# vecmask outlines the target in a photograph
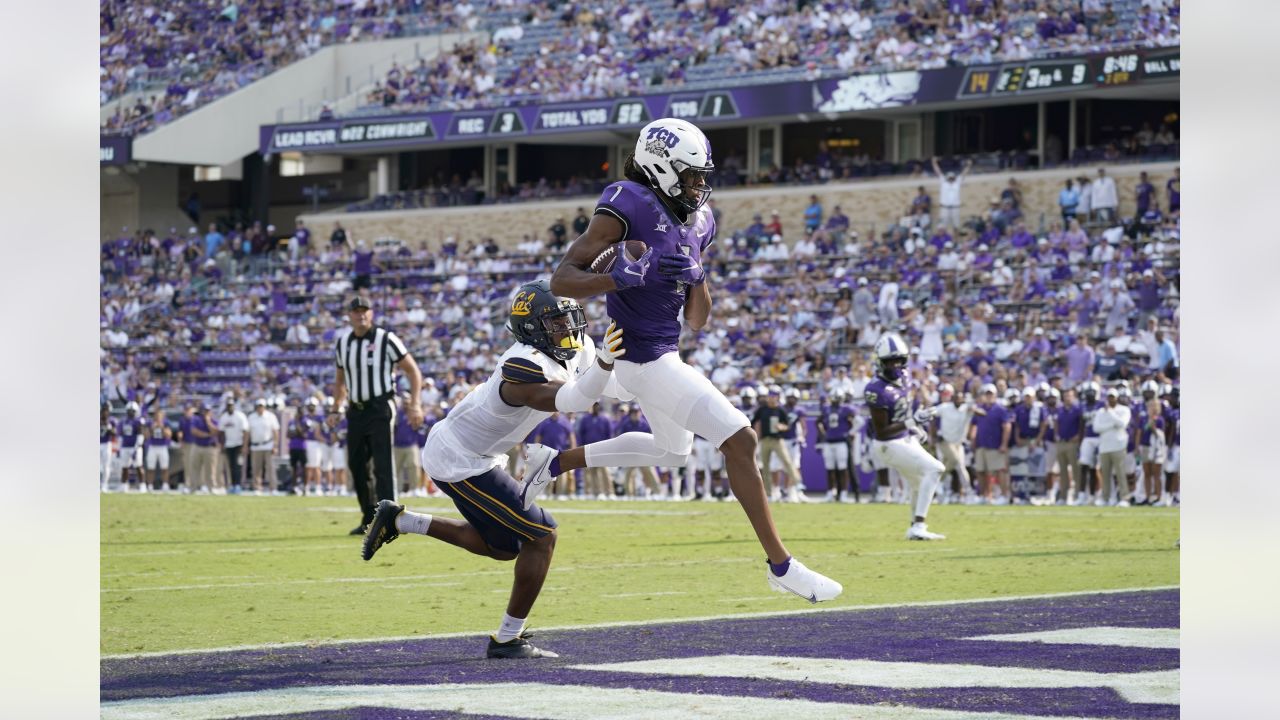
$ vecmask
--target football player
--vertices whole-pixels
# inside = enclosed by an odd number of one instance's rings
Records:
[[[843,502],[846,498],[841,496],[846,486],[853,494],[853,503],[860,502],[859,483],[850,478],[850,452],[849,439],[857,411],[849,404],[847,395],[843,392],[836,392],[833,396],[832,401],[817,418],[817,428],[821,452],[828,479],[828,500],[835,502]]]
[[[136,401],[130,401],[126,407],[126,418],[119,423],[120,430],[121,486],[126,492],[136,485],[141,492],[146,492],[147,488],[144,477],[143,439],[145,421],[140,416],[140,406]],[[132,476],[131,469],[136,469],[139,479],[144,481],[139,485],[130,480]]]
[[[102,492],[109,492],[109,483],[112,461],[115,454],[113,445],[118,436],[117,423],[110,415],[110,404],[103,402],[100,408],[100,484]]]
[[[1166,385],[1162,391],[1167,403],[1165,426],[1167,452],[1163,469],[1166,479],[1166,486],[1162,498],[1163,505],[1180,504],[1180,394],[1178,386]]]
[[[145,483],[155,491],[170,490],[169,482],[169,473],[170,459],[169,448],[172,437],[172,432],[167,423],[164,411],[157,408],[152,419],[146,426],[145,467],[147,477]]]
[[[771,588],[816,602],[836,598],[842,591],[841,584],[810,570],[790,555],[773,522],[756,458],[757,438],[746,415],[732,405],[704,374],[682,361],[677,351],[682,321],[695,331],[707,326],[712,298],[700,258],[716,237],[716,222],[706,203],[712,190],[707,180],[714,168],[710,143],[698,128],[684,120],[664,118],[645,125],[624,165],[625,179],[606,186],[586,231],[573,242],[550,281],[553,292],[580,300],[605,293],[608,316],[625,332],[622,343],[628,354],[615,369],[619,385],[635,395],[653,430],[652,435],[630,433],[559,455],[550,451],[530,455],[529,489],[539,493],[547,477],[571,468],[600,465],[682,467],[690,454],[695,433],[705,438],[723,453],[730,486],[748,517],[767,557],[766,579]],[[641,240],[648,248],[641,257],[633,259],[621,250],[610,273],[592,273],[589,266],[610,246],[626,240]]]
[[[1098,399],[1099,388],[1096,382],[1086,382],[1081,389],[1082,424],[1084,429],[1080,447],[1078,482],[1076,497],[1076,505],[1088,505],[1092,500],[1092,495],[1096,493],[1098,488],[1098,478],[1096,472],[1098,457],[1099,435],[1093,428],[1093,420],[1103,403]]]
[[[922,444],[929,437],[923,427],[933,419],[937,409],[924,407],[912,413],[906,373],[908,346],[896,333],[886,333],[880,337],[874,348],[875,377],[865,387],[865,401],[870,410],[873,438],[871,453],[880,458],[884,465],[897,471],[906,483],[911,497],[906,499],[913,507],[913,518],[906,535],[908,540],[942,540],[946,536],[928,531],[926,520],[929,506],[945,466],[926,451]]]
[[[513,589],[498,632],[490,638],[486,655],[491,658],[532,658],[557,656],[531,644],[523,626],[546,578],[556,542],[556,520],[535,503],[525,504],[519,484],[505,470],[507,459],[503,452],[523,439],[554,412],[588,411],[602,394],[617,398],[621,393],[613,380],[614,361],[625,352],[621,346],[622,331],[611,324],[599,349],[585,333],[585,311],[576,301],[553,295],[544,279],[521,286],[512,299],[507,327],[517,341],[503,354],[487,381],[473,389],[430,432],[422,452],[422,464],[440,490],[452,498],[463,520],[412,512],[389,500],[381,500],[364,542],[362,557],[368,561],[378,549],[403,533],[425,534],[477,554],[502,561],[515,560]],[[543,461],[530,457],[530,468]]]

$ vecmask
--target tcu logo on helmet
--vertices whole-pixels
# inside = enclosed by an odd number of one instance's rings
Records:
[[[679,142],[679,136],[672,132],[661,126],[650,128],[646,136],[647,140],[646,146],[646,150],[656,155],[664,157],[668,156],[670,149],[675,147]]]

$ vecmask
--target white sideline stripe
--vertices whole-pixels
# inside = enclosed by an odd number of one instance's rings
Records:
[[[644,510],[599,509],[564,507],[559,507],[558,503],[567,501],[552,501],[552,505],[543,501],[539,505],[558,514],[601,515],[633,515],[656,516],[697,516],[710,514],[706,512],[692,511]],[[455,506],[412,506],[405,504],[410,511],[434,514],[446,513],[459,514]],[[331,512],[353,514],[353,510],[349,507],[311,507],[304,510],[315,512]]]
[[[533,683],[484,683],[478,684],[322,686],[106,702],[99,706],[102,720],[205,720],[332,711],[361,707],[387,708],[408,711],[439,711],[518,718],[544,718],[550,720],[640,720],[656,717],[731,720],[759,717],[799,717],[812,720],[1017,720],[1026,716],[1001,713],[950,710],[903,706],[865,705],[804,700],[677,693],[627,688],[609,688]],[[1054,720],[1082,720],[1057,715]]]
[[[1163,649],[1180,649],[1180,628],[1146,628],[1104,626],[1033,632],[1005,634],[994,634],[965,638],[971,640],[1014,642],[1032,642],[1054,644],[1079,644]]]
[[[1180,589],[1178,585],[1138,587],[963,599],[806,608],[791,610],[776,610],[635,621],[623,621],[539,627],[541,632],[637,627],[711,621],[804,615],[816,613],[915,607],[941,607],[968,604],[978,604],[1156,591]],[[100,660],[158,657],[204,654],[386,642],[398,642],[483,636],[491,630],[487,628],[482,630],[418,635],[408,635],[353,639],[320,639],[301,641],[249,644],[234,646],[100,655]]]
[[[308,584],[333,584],[420,580],[456,577],[458,572],[440,574],[370,577],[345,577],[292,580],[276,580],[240,583],[223,583],[156,586],[140,586],[121,588],[100,589],[100,593],[111,593],[197,590],[227,588]],[[630,568],[700,566],[705,564],[706,560],[682,560],[653,562],[631,563],[579,564],[556,569],[557,574],[580,571],[609,570]],[[961,548],[930,546],[919,550],[885,551],[860,553],[857,557],[887,556],[955,552]],[[511,571],[505,569],[468,571],[465,575],[509,575]],[[716,560],[719,563],[762,563],[759,559],[741,557]],[[806,556],[810,558],[840,558],[847,556],[843,553],[825,553]],[[1029,545],[1025,547],[1047,548],[1056,546],[1050,545]],[[1002,548],[1015,548],[1020,546],[1006,546]],[[1080,544],[1072,543],[1069,547],[1075,547]],[[243,576],[224,576],[230,578]]]
[[[1179,704],[1179,670],[1126,673],[1101,673],[1048,669],[961,664],[743,655],[711,656],[569,666],[578,670],[655,674],[666,676],[726,677],[909,689],[986,687],[991,688],[1065,688],[1096,687],[1113,688],[1129,703]]]

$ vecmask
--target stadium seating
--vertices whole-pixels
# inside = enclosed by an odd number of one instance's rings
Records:
[[[492,33],[487,48],[460,48],[428,67],[398,68],[395,80],[360,92],[367,98],[356,113],[476,107],[614,96],[676,85],[697,89],[906,68],[924,68],[1126,48],[1178,45],[1180,5],[1173,2],[1154,14],[1135,0],[1116,1],[1114,18],[1084,15],[1075,3],[1005,3],[985,4],[982,16],[929,17],[920,2],[841,2],[828,11],[770,0],[735,5],[736,17],[729,14],[729,0],[676,4],[662,0],[641,0],[612,7],[599,16],[585,6],[556,15],[548,2],[518,3],[513,0],[478,0],[450,5],[393,0],[358,4],[338,2],[228,5],[220,10],[191,0],[158,10],[119,2],[103,2],[100,13],[101,104],[105,105],[136,92],[129,107],[117,110],[103,125],[110,132],[141,134],[330,44],[442,32],[462,28]],[[749,12],[770,20],[757,23]]]

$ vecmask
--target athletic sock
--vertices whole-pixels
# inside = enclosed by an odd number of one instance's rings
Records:
[[[525,623],[525,619],[521,618],[515,618],[504,613],[501,625],[495,637],[498,643],[503,643],[508,642],[518,637],[524,628]]]
[[[774,564],[770,562],[770,568],[775,577],[782,577],[788,571],[790,562],[792,558],[789,555],[782,563]]]
[[[549,472],[552,478],[561,476],[560,454],[558,454],[552,460],[549,467]]]
[[[396,517],[395,521],[397,529],[400,533],[411,533],[427,535],[432,519],[431,514],[421,514],[404,510]]]

